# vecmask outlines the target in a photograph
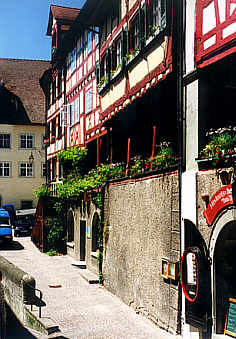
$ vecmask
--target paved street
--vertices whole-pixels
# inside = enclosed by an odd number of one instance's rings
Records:
[[[115,296],[99,285],[91,285],[81,277],[76,267],[72,266],[73,258],[66,256],[61,256],[49,257],[48,255],[40,253],[36,247],[31,242],[30,237],[24,237],[20,238],[15,238],[15,242],[12,249],[0,249],[0,254],[13,263],[36,278],[36,287],[40,289],[43,293],[43,298],[47,305],[42,311],[42,316],[52,318],[59,327],[65,337],[72,339],[80,338],[107,339],[123,338],[163,339],[173,338],[175,337],[161,330],[148,320],[140,315],[136,314],[133,310],[122,302]],[[34,334],[34,337],[41,338],[41,336]]]

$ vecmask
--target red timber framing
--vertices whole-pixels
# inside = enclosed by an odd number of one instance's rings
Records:
[[[148,90],[157,85],[158,82],[165,79],[173,70],[172,44],[173,16],[172,9],[168,6],[166,1],[161,1],[161,6],[165,8],[164,12],[166,16],[163,25],[161,19],[160,26],[160,32],[156,35],[162,38],[159,41],[159,48],[161,40],[163,44],[162,46],[164,53],[163,60],[144,77],[140,76],[140,81],[131,87],[129,77],[129,65],[124,66],[127,70],[125,90],[117,100],[101,111],[100,117],[102,124],[106,121],[110,119],[120,111],[121,111],[138,98],[141,98]],[[149,4],[149,0],[142,1],[136,0],[131,8],[129,8],[129,1],[125,2],[126,6],[125,7],[126,13],[121,20],[119,24],[106,39],[100,50],[100,60],[101,64],[105,56],[109,54],[109,48],[113,49],[119,39],[122,38],[122,33],[127,32],[127,36],[128,42],[126,47],[123,46],[123,49],[128,48],[128,52],[134,48],[133,40],[131,44],[132,26],[138,17],[141,19],[142,14]],[[139,35],[137,63],[143,59],[143,53],[148,53],[148,44],[145,44],[140,37],[142,33],[140,30]],[[168,10],[170,13],[170,21],[166,19]],[[146,28],[141,28],[144,29],[145,39],[147,39],[147,33]],[[116,80],[112,81],[112,85],[114,85]],[[111,55],[114,52],[110,52]]]
[[[196,9],[196,61],[199,68],[204,67],[229,55],[236,52],[236,0],[197,0]]]

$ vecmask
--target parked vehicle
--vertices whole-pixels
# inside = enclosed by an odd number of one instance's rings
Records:
[[[14,227],[14,236],[18,237],[19,236],[23,234],[25,235],[29,235],[31,234],[34,222],[36,209],[27,209],[25,210],[16,210],[16,217]]]
[[[2,206],[3,209],[7,211],[8,211],[12,227],[13,225],[14,227],[15,218],[16,220],[16,215],[15,208],[13,204],[6,204]]]
[[[0,241],[9,242],[11,242],[13,238],[12,233],[12,225],[10,219],[9,212],[2,208],[0,208]]]

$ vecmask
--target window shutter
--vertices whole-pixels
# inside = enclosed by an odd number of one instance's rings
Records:
[[[166,28],[167,22],[167,8],[166,1],[168,0],[160,0],[161,2],[161,16],[160,25],[160,29],[163,30]]]

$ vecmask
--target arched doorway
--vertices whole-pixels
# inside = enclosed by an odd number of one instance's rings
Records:
[[[99,247],[98,248],[99,231],[99,216],[97,212],[95,212],[93,216],[92,225],[92,252],[96,252]]]
[[[74,242],[74,218],[73,211],[71,210],[69,210],[67,216],[67,241],[70,242]]]
[[[236,262],[235,258],[236,248],[236,208],[229,208],[231,209],[224,210],[215,222],[215,226],[211,237],[209,249],[212,262],[211,274],[212,278],[212,304],[213,308],[212,312],[213,318],[213,328],[214,338],[221,338],[224,331],[225,324],[228,307],[229,298],[236,298]]]

